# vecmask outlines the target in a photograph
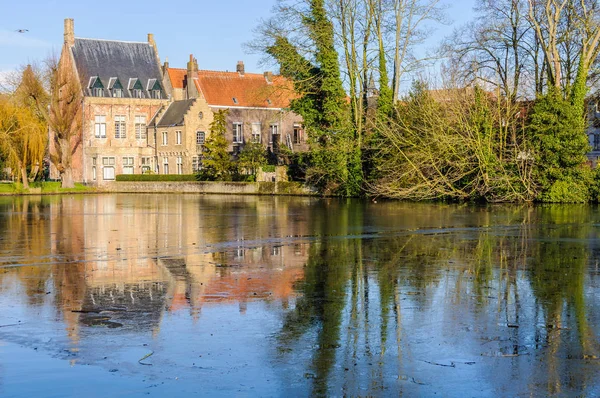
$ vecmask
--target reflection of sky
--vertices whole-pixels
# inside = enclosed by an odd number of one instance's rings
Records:
[[[596,379],[600,317],[597,301],[598,284],[597,254],[586,253],[590,226],[598,224],[599,213],[591,208],[525,209],[514,207],[495,208],[391,203],[380,204],[294,198],[201,197],[174,195],[104,195],[79,198],[10,200],[0,202],[1,237],[0,255],[11,260],[0,266],[0,395],[40,394],[52,383],[58,396],[71,395],[89,379],[105,394],[188,394],[202,390],[215,395],[310,395],[323,377],[330,395],[413,395],[486,396],[597,393],[600,385]],[[553,242],[558,258],[538,258],[547,241]],[[328,322],[340,308],[339,324]],[[388,296],[383,286],[395,282]],[[119,323],[114,329],[101,322]],[[381,310],[385,298],[388,308]]]

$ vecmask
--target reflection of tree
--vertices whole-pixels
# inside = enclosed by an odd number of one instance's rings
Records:
[[[82,198],[64,197],[52,208],[52,225],[54,250],[53,254],[57,261],[52,271],[56,294],[55,298],[57,307],[61,311],[68,329],[69,338],[77,345],[79,339],[79,314],[72,311],[80,310],[86,293],[85,270],[85,264],[81,262],[84,255],[84,238],[83,217],[76,215],[82,212]]]
[[[0,213],[6,218],[2,224],[2,236],[11,237],[0,241],[0,251],[11,255],[2,262],[4,266],[13,263],[20,264],[11,271],[16,274],[24,288],[30,304],[40,304],[46,290],[45,285],[50,275],[50,268],[44,264],[49,259],[45,255],[49,244],[50,236],[49,220],[44,214],[53,198],[23,196],[0,202]],[[21,253],[22,257],[16,255]]]
[[[536,329],[536,341],[547,348],[547,370],[548,374],[547,387],[549,394],[559,394],[563,392],[563,385],[569,388],[584,386],[596,376],[582,372],[568,372],[569,363],[560,360],[565,357],[580,359],[590,356],[597,356],[598,349],[597,344],[592,338],[594,334],[588,324],[584,289],[589,247],[587,241],[590,232],[589,223],[590,215],[588,206],[549,206],[540,209],[541,224],[538,233],[541,241],[536,244],[531,255],[532,259],[529,272],[531,285],[543,317],[543,326]]]

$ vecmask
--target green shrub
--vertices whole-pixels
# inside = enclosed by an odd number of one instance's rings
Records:
[[[541,198],[543,202],[552,203],[585,203],[589,201],[589,196],[590,192],[588,187],[584,182],[569,180],[556,180],[547,191],[542,194]]]
[[[193,181],[197,181],[197,177],[195,174],[183,175],[173,175],[169,174],[165,175],[151,174],[131,174],[127,175],[116,175],[116,181],[127,182],[176,182]]]
[[[271,173],[276,171],[276,166],[274,165],[265,165],[260,167],[264,173]]]

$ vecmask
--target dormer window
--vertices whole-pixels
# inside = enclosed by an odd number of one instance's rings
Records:
[[[143,87],[139,79],[135,78],[130,78],[129,80],[128,89],[130,90],[132,98],[144,98],[143,93]]]
[[[161,92],[161,88],[160,83],[156,80],[158,79],[149,79],[147,87],[147,91],[150,93],[150,97],[154,99],[161,99],[162,97]]]
[[[93,76],[95,77],[91,77],[89,83],[88,87],[91,91],[91,95],[95,97],[103,97],[104,95],[104,86],[98,76]]]
[[[113,98],[121,98],[124,96],[123,93],[123,87],[118,78],[114,77],[110,77],[108,88]]]

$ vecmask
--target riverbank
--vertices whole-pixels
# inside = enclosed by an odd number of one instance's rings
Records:
[[[61,188],[61,182],[46,181],[44,182],[35,182],[31,183],[29,189],[24,189],[22,184],[18,183],[6,182],[0,183],[0,196],[27,195],[54,194],[92,193],[98,190],[94,187],[87,186],[83,184],[76,183],[74,188]]]
[[[29,190],[24,190],[21,184],[9,183],[0,183],[0,195],[10,196],[15,195],[31,195],[89,193],[189,193],[212,194],[243,195],[274,195],[297,196],[318,196],[318,192],[298,182],[226,182],[172,181],[155,181],[151,182],[143,181],[130,182],[116,181],[99,186],[88,186],[78,183],[74,189],[64,189],[60,187],[60,182],[50,182],[32,183]]]

